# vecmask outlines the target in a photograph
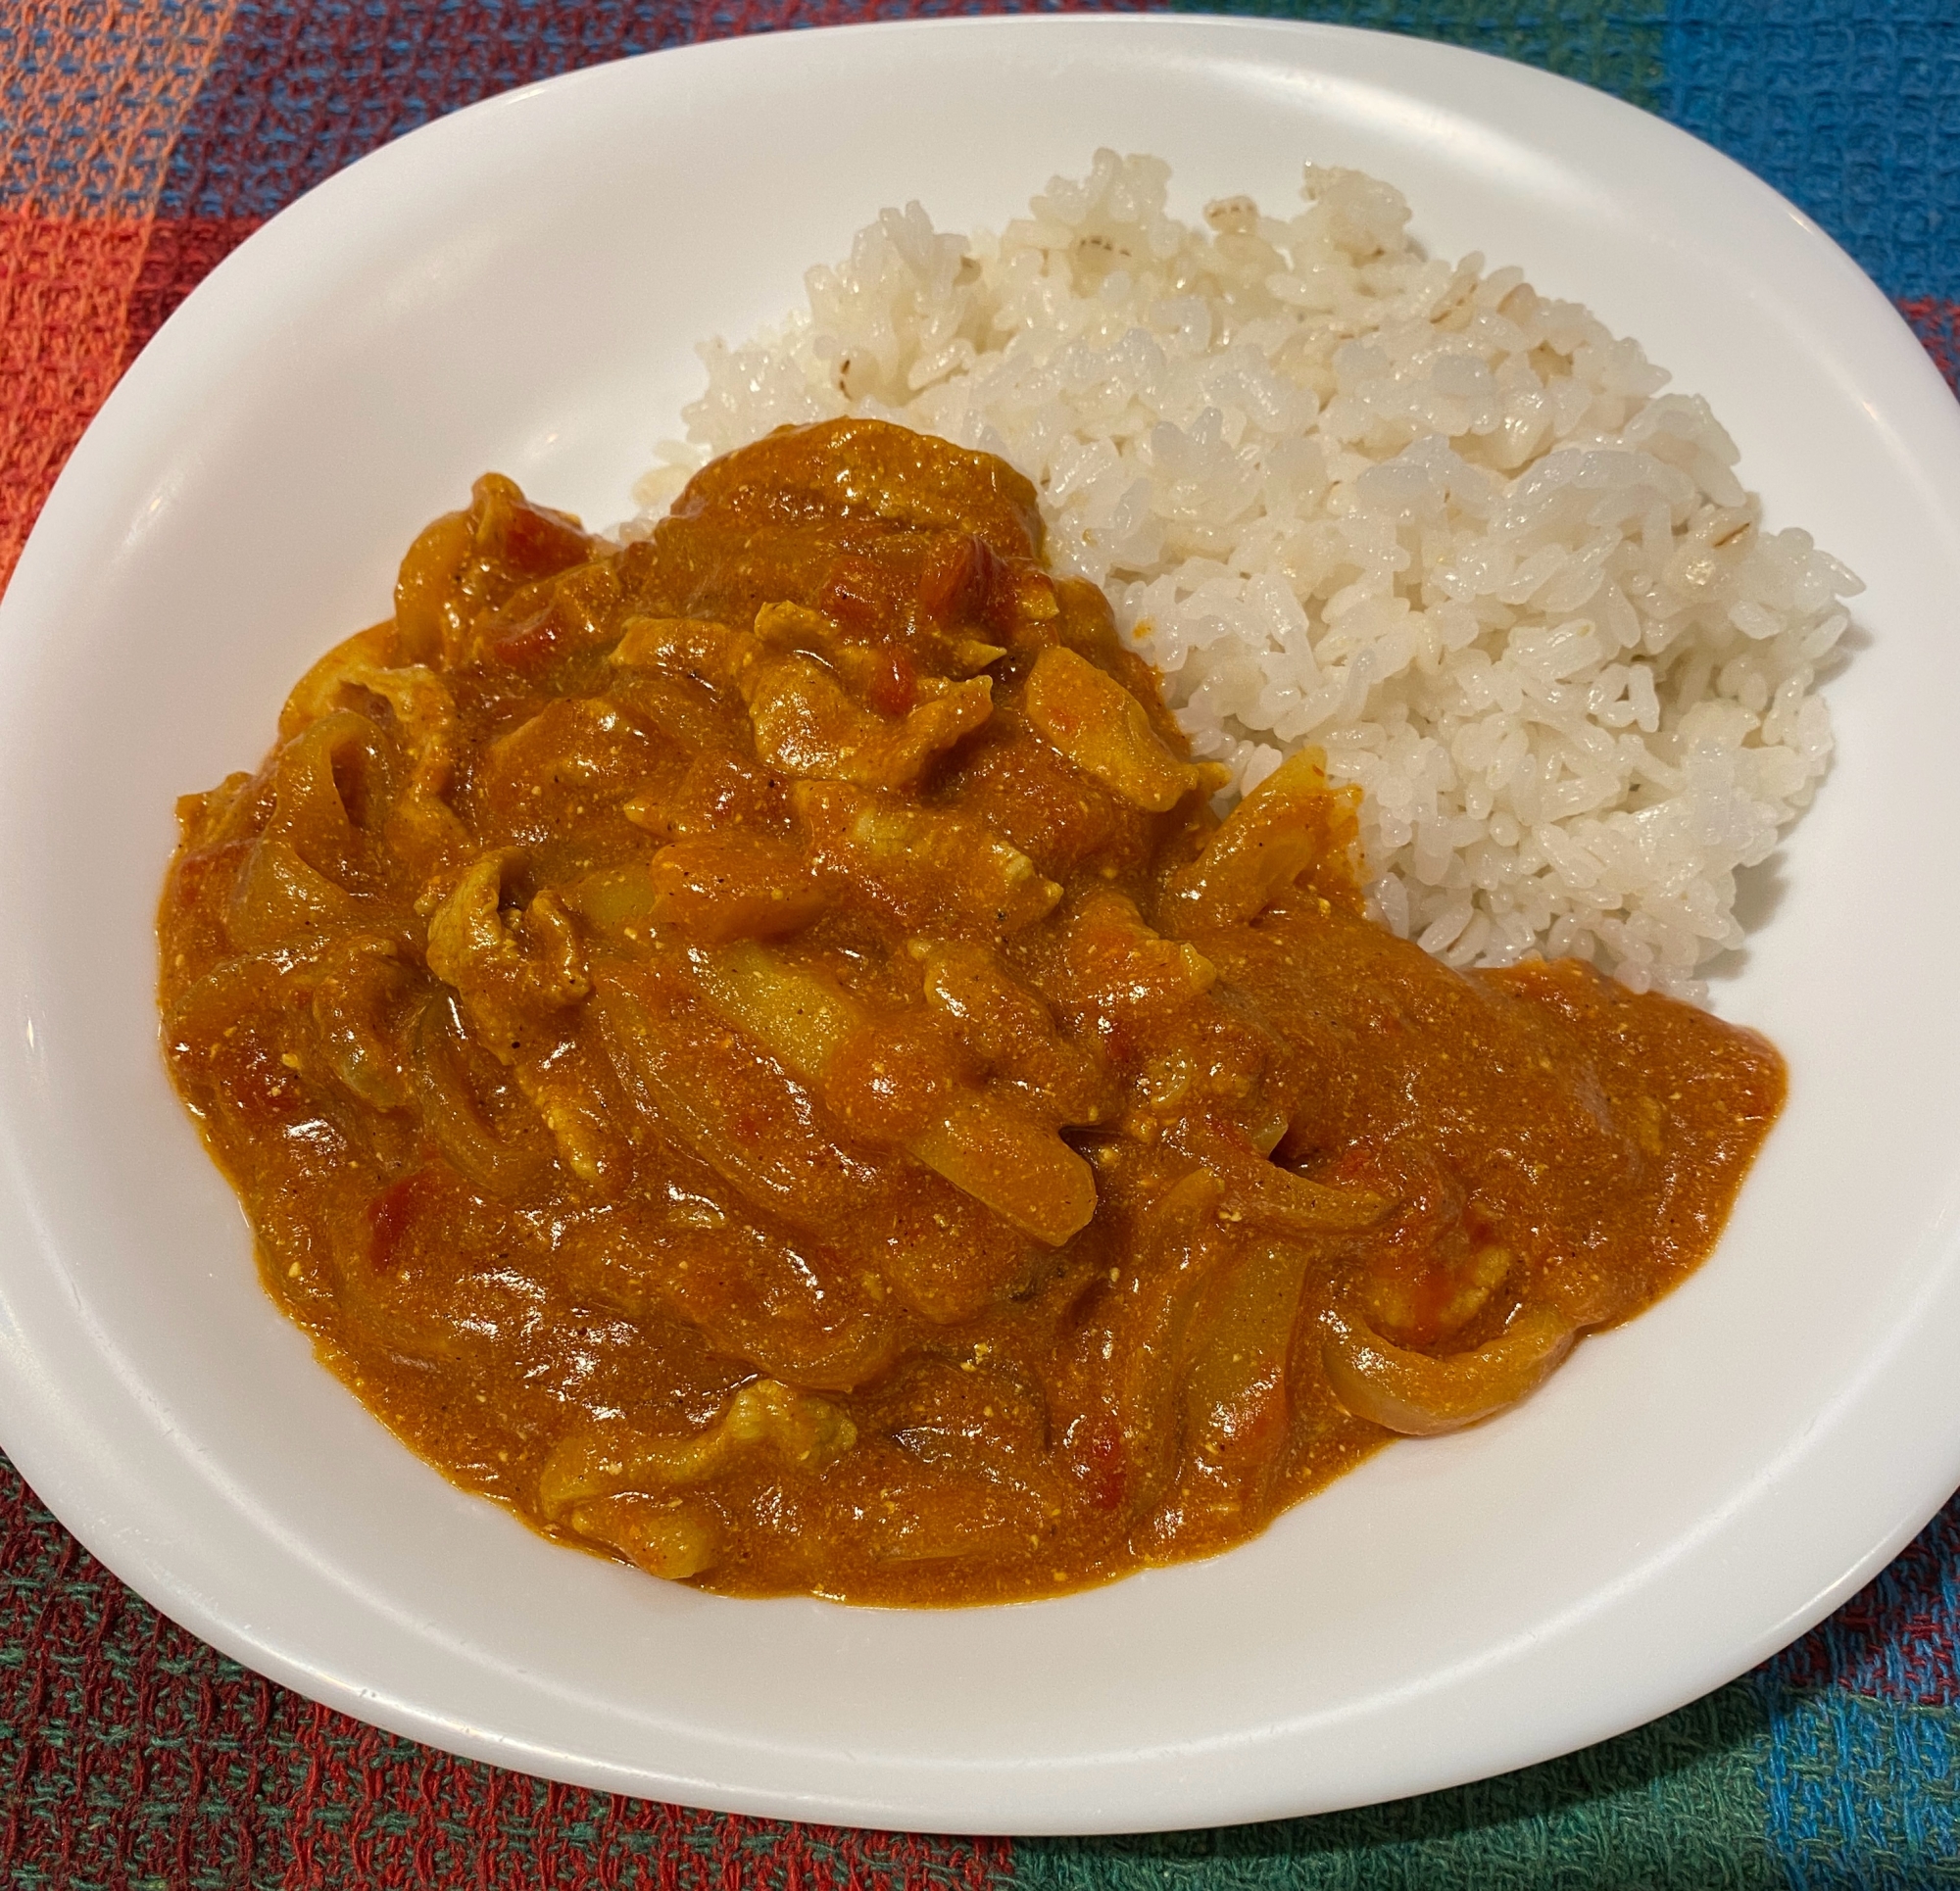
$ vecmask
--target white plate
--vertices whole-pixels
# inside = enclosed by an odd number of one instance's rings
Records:
[[[1132,19],[940,23],[789,34],[662,54],[529,88],[443,121],[360,163],[277,218],[197,290],[113,395],[59,482],[0,611],[0,1438],[80,1539],[139,1591],[228,1653],[319,1700],[440,1746],[564,1779],[718,1808],[891,1826],[1036,1832],[1167,1827],[1313,1812],[1459,1782],[1605,1737],[1714,1687],[1794,1636],[1884,1563],[1960,1479],[1960,1017],[1951,969],[1960,870],[1948,706],[1960,701],[1960,412],[1879,292],[1798,213],[1707,148],[1609,99],[1527,70],[1406,39],[1267,23]],[[494,463],[551,501],[610,518],[698,381],[690,342],[771,317],[881,205],[918,196],[946,227],[1002,218],[1102,142],[1172,158],[1182,209],[1245,188],[1287,202],[1303,158],[1361,166],[1404,186],[1429,243],[1524,264],[1542,289],[1581,298],[1716,402],[1776,522],[1801,521],[1871,582],[1861,614],[1874,638],[1832,691],[1842,760],[1788,850],[1787,888],[1720,1008],[1768,1030],[1789,1056],[1793,1095],[1714,1261],[1649,1317],[1582,1350],[1527,1408],[1469,1436],[1395,1448],[1240,1551],[1049,1605],[910,1615],[707,1597],[552,1547],[413,1460],[323,1372],[257,1287],[240,1214],[169,1091],[154,1042],[152,904],[172,843],[171,799],[260,757],[285,686],[326,643],[386,612],[393,562],[414,531]]]

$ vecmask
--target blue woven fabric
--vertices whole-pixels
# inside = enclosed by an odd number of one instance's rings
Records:
[[[1188,10],[1313,19],[1414,33],[1526,61],[1605,89],[1671,119],[1757,172],[1829,230],[1891,297],[1960,301],[1960,0],[1200,0]]]
[[[1960,0],[1672,0],[1665,30],[1660,110],[1763,176],[1830,231],[1890,296],[1960,300]]]

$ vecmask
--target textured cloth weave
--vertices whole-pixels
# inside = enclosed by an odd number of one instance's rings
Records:
[[[1327,1818],[1209,1832],[1076,1841],[904,1837],[726,1818],[569,1789],[452,1758],[360,1725],[244,1672],[138,1601],[74,1542],[0,1459],[0,1885],[25,1891],[275,1887],[1900,1887],[1960,1883],[1960,1499],[1874,1585],[1755,1673],[1650,1726],[1557,1763],[1446,1793]],[[874,18],[1000,9],[900,0],[0,0],[0,582],[67,455],[122,371],[194,282],[282,204],[378,143],[476,98],[586,64],[706,37]],[[1960,0],[1257,0],[1206,9],[1313,18],[1424,34],[1538,64],[1662,113],[1755,169],[1837,236],[1890,296],[1960,393]]]

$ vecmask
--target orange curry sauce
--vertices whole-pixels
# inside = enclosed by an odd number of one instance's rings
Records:
[[[1785,1092],[1778,1054],[1752,1034],[1562,961],[1461,976],[1362,917],[1351,801],[1302,753],[1218,822],[1216,770],[1197,764],[1096,588],[1045,573],[1034,490],[1002,461],[877,423],[784,430],[703,470],[648,539],[603,543],[492,475],[410,549],[390,620],[348,640],[301,679],[264,766],[188,800],[160,915],[165,1041],[173,1081],[251,1215],[268,1288],[358,1396],[423,1458],[548,1534],[731,1594],[809,1591],[870,1603],[957,1604],[1047,1594],[1236,1543],[1389,1438],[1467,1424],[1529,1393],[1580,1333],[1641,1310],[1706,1256]]]

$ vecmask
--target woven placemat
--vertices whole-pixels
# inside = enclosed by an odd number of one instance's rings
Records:
[[[725,1818],[565,1788],[459,1760],[363,1726],[248,1673],[152,1611],[78,1548],[0,1459],[0,1884],[27,1891],[137,1887],[448,1887],[1049,1885],[1102,1891],[1163,1886],[1529,1887],[1927,1886],[1960,1880],[1960,1500],[1895,1565],[1829,1623],[1753,1674],[1648,1727],[1554,1764],[1450,1792],[1330,1818],[1218,1831],[1078,1841],[906,1837]],[[562,9],[534,0],[86,0],[0,2],[0,579],[4,579],[64,459],[122,369],[196,280],[290,198],[380,142],[476,98],[585,64],[705,37],[866,19],[1012,8],[773,0],[685,4],[594,0]],[[1345,4],[1212,6],[1416,32],[1508,55],[1600,86],[1673,119],[1758,170],[1834,233],[1892,298],[1960,393],[1960,4],[1837,0],[1345,0]]]

